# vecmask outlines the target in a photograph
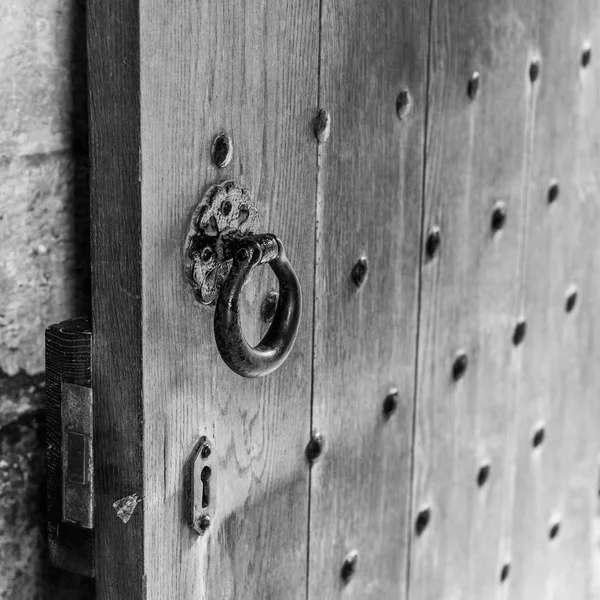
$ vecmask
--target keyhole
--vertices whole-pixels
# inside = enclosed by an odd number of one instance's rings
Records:
[[[209,506],[210,498],[210,486],[211,468],[207,466],[202,469],[201,474],[201,480],[203,485],[202,498],[202,508],[205,508]]]

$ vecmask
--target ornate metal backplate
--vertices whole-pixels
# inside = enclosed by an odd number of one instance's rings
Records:
[[[256,232],[259,222],[259,214],[248,191],[232,181],[226,181],[211,186],[204,195],[193,213],[190,228],[184,244],[184,265],[186,277],[193,289],[197,301],[206,305],[214,305],[221,287],[231,268],[232,258],[228,252],[230,245],[225,242],[235,236]]]

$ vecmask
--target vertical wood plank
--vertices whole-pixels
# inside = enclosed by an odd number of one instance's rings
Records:
[[[322,11],[322,40],[320,80],[320,106],[332,113],[331,138],[320,146],[315,310],[313,427],[325,440],[325,452],[312,468],[311,486],[309,598],[405,598],[407,550],[407,523],[410,489],[412,407],[416,338],[416,306],[425,112],[428,10],[425,3],[324,0]],[[362,255],[368,260],[367,279],[359,290],[351,277],[352,269]],[[392,388],[397,388],[397,410],[386,419],[383,400]],[[352,563],[344,567],[345,556],[357,550],[356,574],[352,576]]]
[[[528,194],[523,277],[520,292],[522,311],[529,321],[528,340],[523,348],[521,376],[518,382],[515,427],[515,483],[508,543],[512,546],[513,572],[506,597],[524,599],[592,598],[592,527],[597,501],[598,463],[600,410],[597,402],[600,328],[596,315],[600,294],[598,235],[598,139],[600,127],[597,117],[600,88],[597,64],[582,65],[582,52],[587,43],[592,48],[600,44],[600,7],[593,1],[566,2],[553,0],[538,5],[536,41],[541,67],[535,102],[534,148]],[[572,311],[565,309],[571,288],[578,292]],[[550,191],[554,179],[560,193]]]
[[[494,598],[500,587],[500,574],[508,553],[503,535],[512,471],[510,451],[514,406],[512,383],[518,373],[520,349],[512,342],[518,315],[519,262],[522,240],[522,216],[529,164],[532,96],[528,73],[534,25],[535,0],[461,1],[451,4],[433,0],[428,130],[425,187],[425,234],[435,226],[441,229],[441,245],[436,253],[423,252],[413,505],[413,539],[411,557],[410,598]],[[507,218],[502,227],[492,225],[493,210],[499,206],[505,207]],[[456,358],[464,352],[467,365]]]
[[[201,2],[151,0],[141,10],[142,231],[144,355],[145,558],[148,599],[279,598],[299,599],[305,597],[308,470],[304,455],[310,419],[313,246],[316,186],[315,143],[311,125],[317,100],[318,2],[286,0]],[[182,272],[182,246],[192,212],[204,191],[213,183],[233,178],[250,191],[262,216],[263,230],[278,234],[299,277],[305,297],[305,310],[296,346],[285,364],[275,373],[262,380],[242,379],[228,370],[218,355],[213,336],[213,310],[196,304]],[[199,538],[184,522],[183,468],[201,434],[212,441],[218,467],[215,516],[207,534]],[[220,171],[210,162],[210,147],[215,136],[224,131],[233,138],[234,158],[228,167]],[[268,286],[268,267],[258,268],[245,292],[248,315],[256,315]],[[248,337],[256,339],[260,325],[249,318],[246,324]]]
[[[143,542],[143,501],[126,524],[117,518],[113,502],[132,495],[144,498],[142,435],[142,308],[141,203],[139,162],[140,140],[139,65],[139,13],[137,0],[90,0],[88,7],[88,48],[90,97],[91,227],[93,338],[92,343],[92,385],[94,392],[96,519],[96,571],[98,600],[121,599],[136,600],[145,598]]]

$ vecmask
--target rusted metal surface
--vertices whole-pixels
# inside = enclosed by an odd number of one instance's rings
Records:
[[[314,132],[316,138],[319,143],[325,143],[328,141],[331,131],[331,117],[330,112],[324,109],[320,109],[318,112],[314,122]]]
[[[306,447],[305,453],[308,460],[311,464],[318,460],[321,455],[323,451],[324,445],[324,439],[322,434],[314,431]]]
[[[61,405],[62,437],[61,445],[62,453],[62,497],[63,521],[71,523],[87,529],[92,529],[94,524],[93,510],[94,506],[93,485],[94,480],[93,461],[93,398],[91,388],[70,383],[62,382],[61,390],[62,396]]]
[[[88,388],[91,384],[91,325],[87,319],[73,319],[49,327],[46,331],[46,401],[47,435],[46,443],[47,453],[47,524],[49,555],[51,562],[60,568],[91,577],[95,576],[94,543],[94,530],[64,521],[63,479],[68,476],[62,459],[63,441],[63,432],[70,430],[78,433],[91,434],[91,424],[84,428],[79,423],[79,429],[69,426],[70,412],[61,410],[63,391],[77,389],[66,384]],[[88,460],[85,478],[90,488],[93,474]],[[67,505],[67,514],[75,517],[74,521],[83,521],[82,515],[70,513]],[[67,488],[73,488],[79,484],[69,483]],[[94,524],[88,520],[88,525]]]
[[[357,568],[358,564],[358,552],[355,550],[351,550],[344,559],[340,575],[344,585],[349,583],[356,573]]]
[[[403,121],[407,118],[411,110],[413,101],[409,90],[406,88],[402,89],[398,95],[396,102],[396,112],[399,120]]]
[[[236,373],[245,377],[261,377],[273,372],[286,360],[294,344],[298,331],[302,307],[301,289],[298,279],[284,252],[283,246],[278,239],[270,234],[251,236],[236,244],[237,249],[229,275],[225,281],[217,301],[214,323],[214,330],[217,347],[225,363]],[[275,314],[267,332],[257,346],[251,347],[246,340],[243,333],[239,305],[240,292],[255,266],[267,262],[279,281],[279,298]]]
[[[352,280],[356,286],[358,288],[362,287],[366,280],[368,273],[368,260],[366,256],[362,256],[355,264],[351,272],[351,276]]]
[[[214,321],[214,334],[218,350],[226,364],[236,373],[245,377],[260,377],[273,372],[285,361],[296,339],[301,313],[302,298],[299,281],[285,254],[282,242],[272,234],[255,234],[259,216],[248,191],[231,180],[210,187],[193,213],[191,225],[184,246],[184,269],[197,301],[206,305],[216,305]],[[269,264],[277,278],[279,285],[277,304],[268,330],[258,345],[253,347],[247,342],[242,329],[239,301],[242,288],[254,269],[261,264]]]
[[[221,287],[230,271],[233,257],[227,253],[229,248],[224,242],[233,231],[238,235],[256,232],[259,220],[259,214],[248,191],[231,180],[213,185],[206,192],[192,215],[191,225],[184,246],[184,267],[187,279],[193,289],[197,301],[206,305],[214,305]]]
[[[233,143],[230,136],[223,132],[222,134],[218,135],[213,142],[212,149],[212,155],[213,161],[217,167],[224,168],[228,166],[232,159],[233,155]]]

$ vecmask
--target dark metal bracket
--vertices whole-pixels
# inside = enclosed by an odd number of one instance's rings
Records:
[[[217,471],[213,449],[213,445],[206,436],[202,436],[194,449],[188,462],[186,478],[187,498],[187,518],[189,526],[199,535],[204,535],[209,528],[215,513],[217,501],[217,494],[216,477]]]
[[[92,530],[94,523],[94,480],[93,457],[93,398],[91,388],[63,381],[61,386],[62,458],[62,521]]]
[[[47,498],[47,529],[49,556],[52,563],[57,567],[89,577],[95,577],[94,539],[93,406],[91,383],[91,348],[92,334],[90,322],[80,317],[49,326],[46,331],[46,410]]]
[[[300,320],[302,299],[299,281],[285,254],[283,243],[271,233],[257,234],[258,213],[248,192],[231,180],[210,187],[194,211],[184,247],[184,267],[186,276],[197,301],[202,304],[215,306],[214,331],[217,348],[225,363],[236,373],[244,377],[261,377],[273,372],[286,360],[296,339]],[[279,297],[275,314],[267,332],[258,345],[251,347],[247,342],[242,331],[239,304],[241,290],[255,267],[268,263],[279,282]]]
[[[198,302],[205,305],[215,305],[220,291],[231,269],[233,258],[232,254],[235,240],[256,232],[259,224],[259,214],[248,191],[232,181],[226,181],[211,186],[204,195],[194,211],[184,247],[184,266],[186,277],[194,292],[195,297]]]

